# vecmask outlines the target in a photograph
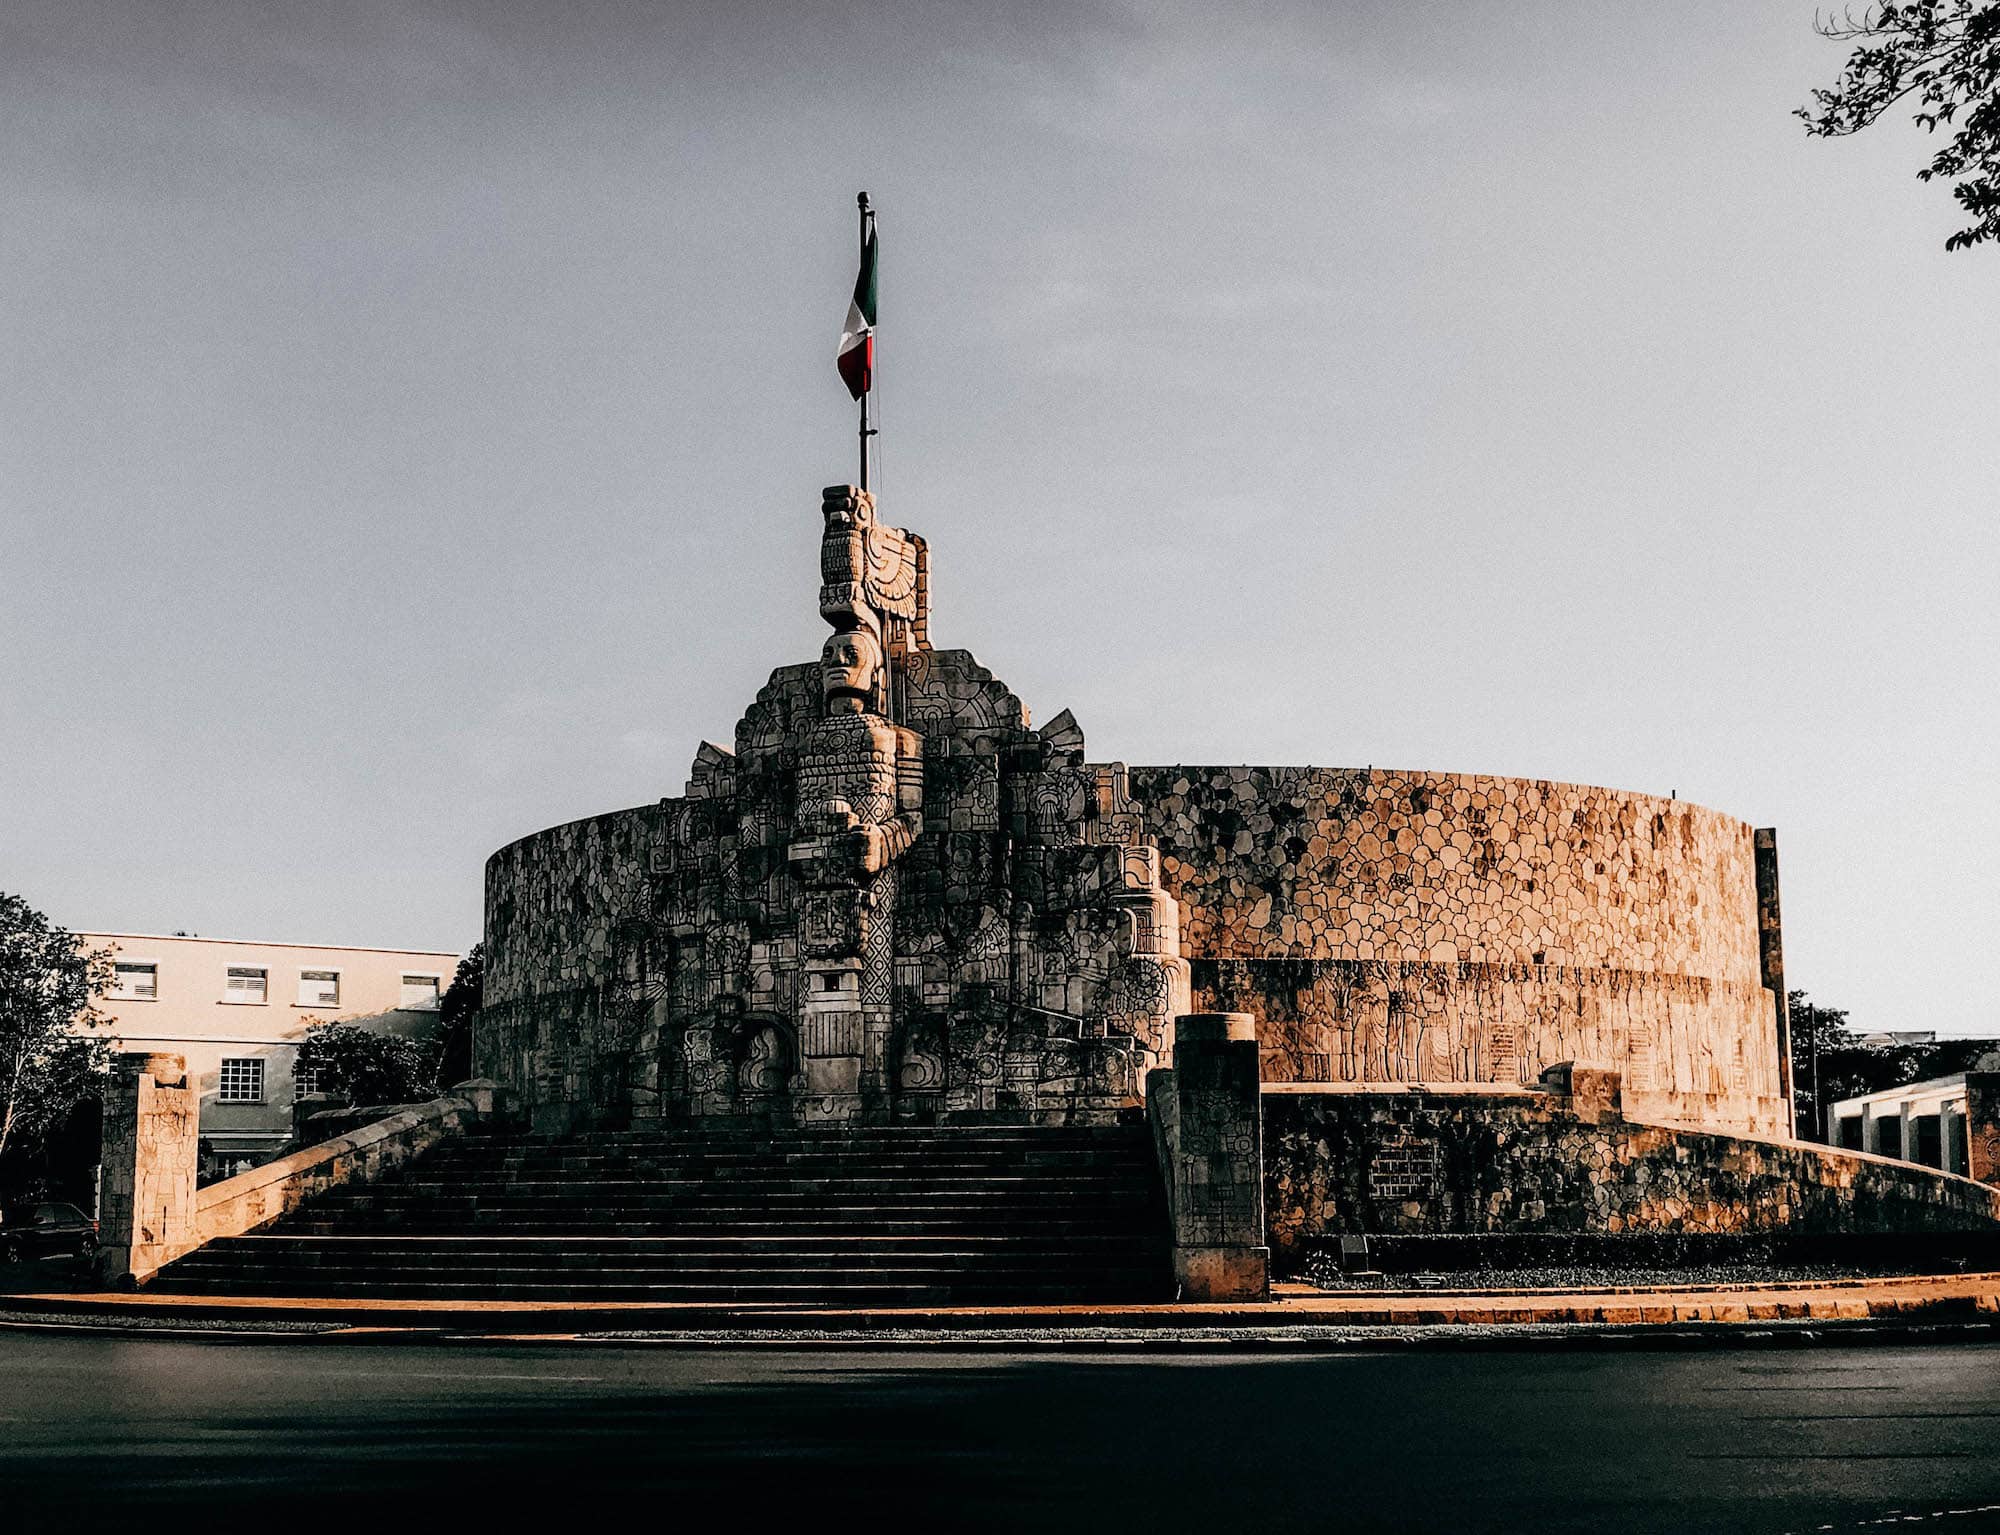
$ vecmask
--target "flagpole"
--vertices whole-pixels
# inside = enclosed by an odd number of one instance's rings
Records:
[[[869,426],[869,395],[872,391],[872,377],[860,395],[859,454],[860,460],[860,488],[865,491],[869,488],[869,438],[874,435]],[[873,215],[866,191],[861,191],[857,197],[859,220],[859,243],[862,261],[866,259],[869,228]]]

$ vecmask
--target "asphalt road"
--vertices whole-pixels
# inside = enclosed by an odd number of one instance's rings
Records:
[[[0,1526],[18,1535],[91,1529],[354,1529],[376,1519],[424,1529],[586,1531],[686,1527],[694,1519],[740,1528],[864,1521],[932,1530],[1531,1531],[1843,1531],[1869,1528],[2000,1529],[2000,1345],[1725,1350],[1712,1352],[1384,1353],[1179,1359],[961,1353],[822,1353],[493,1344],[357,1345],[215,1342],[0,1332]]]

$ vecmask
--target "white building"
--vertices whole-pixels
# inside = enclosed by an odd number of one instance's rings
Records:
[[[434,1029],[440,996],[451,980],[460,956],[454,953],[117,933],[79,933],[86,948],[113,950],[115,990],[98,1004],[118,1049],[164,1051],[183,1055],[199,1093],[204,1178],[217,1177],[266,1160],[290,1139],[295,1098],[313,1086],[297,1079],[295,1055],[309,1023],[348,1019],[402,1034],[425,1034]]]
[[[1827,1140],[1832,1145],[1920,1163],[1971,1177],[1971,1146],[1968,1130],[1969,1087],[1966,1072],[1959,1073],[1836,1102],[1828,1108]]]

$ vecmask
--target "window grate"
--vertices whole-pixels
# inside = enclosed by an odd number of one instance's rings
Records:
[[[264,1102],[264,1061],[260,1058],[223,1058],[219,1064],[217,1102],[260,1104]]]

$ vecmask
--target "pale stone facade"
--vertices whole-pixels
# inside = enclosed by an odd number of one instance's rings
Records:
[[[1044,727],[966,651],[933,649],[928,638],[928,547],[915,535],[878,526],[867,494],[836,486],[823,499],[820,611],[835,631],[821,662],[779,668],[738,725],[732,747],[702,746],[683,795],[542,832],[499,851],[487,865],[487,991],[478,1044],[481,1073],[517,1085],[540,1126],[750,1113],[787,1117],[1090,1116],[1133,1106],[1168,1044],[1169,1019],[1194,1006],[1257,1016],[1266,1080],[1520,1082],[1563,1060],[1598,1061],[1622,1071],[1636,1111],[1741,1132],[1783,1133],[1789,1121],[1780,1042],[1775,843],[1742,823],[1690,804],[1571,785],[1456,775],[1314,768],[1140,767],[1086,762],[1083,734],[1066,710]]]

